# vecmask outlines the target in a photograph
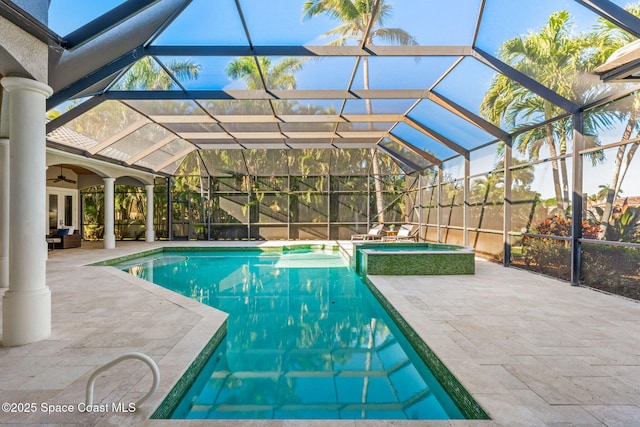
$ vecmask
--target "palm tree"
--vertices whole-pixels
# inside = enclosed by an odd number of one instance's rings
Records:
[[[308,19],[318,15],[326,15],[342,23],[338,26],[323,35],[329,37],[337,37],[328,45],[341,46],[354,41],[362,45],[374,45],[374,40],[379,39],[393,44],[404,45],[417,45],[416,40],[405,31],[399,28],[383,28],[384,24],[391,14],[392,6],[380,0],[376,9],[374,11],[375,0],[307,0],[303,6],[303,18]],[[372,148],[371,152],[376,198],[376,205],[379,223],[384,223],[384,199],[382,191],[381,175],[377,149]],[[369,67],[368,58],[363,56],[364,89],[369,90]],[[372,114],[371,100],[367,98],[366,103],[367,113]],[[367,31],[370,21],[374,22],[368,33]]]
[[[301,59],[291,57],[285,58],[274,65],[268,57],[240,57],[229,63],[225,69],[226,73],[230,78],[235,80],[240,79],[244,81],[248,90],[259,90],[263,89],[274,90],[291,90],[296,88],[296,82],[295,73],[302,68],[303,62]],[[263,150],[262,155],[251,155],[256,152],[249,151],[247,156],[240,159],[243,163],[249,163],[253,170],[265,170],[263,165],[274,159],[269,159],[269,152]],[[288,159],[276,154],[275,163],[286,163]],[[245,104],[244,108],[249,107]]]
[[[120,102],[105,102],[73,121],[74,130],[84,134],[98,141],[105,139],[139,119],[139,114],[131,109],[123,106]],[[169,90],[177,84],[158,64],[152,57],[145,57],[133,64],[120,80],[112,87],[117,90]],[[166,68],[171,71],[179,81],[197,79],[201,66],[191,61],[171,61]],[[166,100],[162,107],[166,109],[170,106],[174,114],[180,114],[187,104],[183,102],[178,102]]]
[[[531,33],[508,40],[500,47],[500,56],[508,64],[536,80],[555,92],[569,99],[576,99],[575,86],[575,77],[584,70],[585,65],[580,56],[587,46],[584,38],[570,36],[570,17],[568,11],[559,11],[551,15],[547,23],[539,33]],[[486,118],[498,126],[504,125],[511,129],[517,128],[522,120],[542,118],[549,121],[563,112],[559,107],[529,91],[504,75],[498,74],[494,79],[481,104],[481,111]],[[519,151],[528,154],[530,158],[537,159],[542,147],[548,147],[551,159],[566,153],[567,125],[561,121],[545,125],[520,135],[517,142]],[[552,162],[554,188],[558,211],[563,214],[565,210],[565,202],[568,197],[568,176],[565,164],[555,159]]]
[[[173,74],[173,79],[151,56],[146,56],[132,65],[124,75],[112,88],[119,90],[169,90],[176,87],[175,77],[178,81],[195,80],[199,77],[201,65],[191,60],[180,61],[174,60],[166,64],[166,68]],[[147,203],[144,191],[138,188],[125,186],[125,193],[116,193],[115,206],[122,208],[121,217],[124,229],[120,231],[120,236],[123,237],[131,219],[131,209],[135,203],[145,207]],[[120,112],[116,108],[115,112],[107,103],[103,116],[103,121],[110,123],[109,117]],[[184,103],[173,103],[174,110],[184,108]],[[128,109],[119,114],[131,114]],[[171,105],[172,101],[166,101],[165,105]],[[106,126],[105,129],[111,129],[111,126]],[[123,120],[123,124],[131,122]]]
[[[241,79],[245,81],[247,89],[252,90],[269,89],[291,90],[296,88],[296,84],[295,73],[301,69],[303,62],[301,59],[290,57],[284,59],[276,64],[272,64],[271,60],[266,57],[259,57],[255,59],[252,57],[241,57],[228,64],[225,71],[230,78],[235,79]]]
[[[125,185],[118,185],[116,189],[114,197],[115,221],[117,238],[121,240],[129,234],[129,229],[131,226],[143,224],[145,215],[144,206],[147,204],[142,200],[146,199],[144,190],[138,187]],[[135,230],[134,236],[136,239],[140,237],[140,230]]]
[[[176,84],[175,80],[166,72],[160,67],[158,63],[149,56],[146,56],[132,65],[125,75],[114,85],[114,89],[119,90],[169,90],[175,88]],[[198,78],[201,65],[189,60],[181,61],[173,60],[165,65],[178,81],[193,80]]]
[[[600,224],[599,239],[603,239],[607,233],[615,199],[620,192],[620,188],[633,158],[639,146],[640,142],[633,143],[619,146],[615,157],[614,168],[607,190],[606,198]],[[598,64],[604,63],[609,56],[618,49],[636,40],[636,38],[608,21],[600,18],[597,25],[594,29],[593,36],[598,43],[599,49],[595,59]],[[627,117],[627,122],[622,135],[622,141],[628,141],[638,125],[638,111],[640,107],[640,98],[637,94],[630,97],[627,104],[622,106],[623,115]],[[636,16],[640,16],[640,5],[626,7],[627,11]]]
[[[103,226],[99,225],[104,223],[104,213],[103,209],[104,203],[104,193],[101,186],[93,186],[83,189],[81,192],[83,210],[82,214],[83,234],[85,239],[90,240],[95,240],[103,237]]]

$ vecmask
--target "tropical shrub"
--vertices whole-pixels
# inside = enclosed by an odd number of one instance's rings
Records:
[[[640,250],[632,248],[597,245],[584,245],[582,255],[581,284],[594,288],[635,299],[640,301]]]
[[[551,236],[560,237],[571,237],[571,230],[572,220],[556,215],[544,220],[535,227],[534,232],[537,234],[550,236],[549,238],[539,237],[523,237],[523,243],[525,247],[523,255],[524,266],[528,269],[565,280],[570,280],[571,276],[571,245],[569,241],[551,238]],[[593,224],[587,221],[582,221],[582,232],[583,238],[592,239],[596,239],[599,228],[598,224]]]
[[[564,280],[570,280],[571,248],[567,241],[562,241],[547,239],[536,239],[531,240],[526,248],[524,256],[524,263],[527,269],[555,277]]]
[[[567,219],[556,215],[546,219],[535,227],[535,233],[540,234],[554,236],[561,236],[566,237],[571,236],[571,231],[572,219]],[[598,225],[583,220],[582,225],[582,238],[594,239],[597,237],[598,229]]]
[[[639,226],[640,218],[640,209],[630,207],[626,199],[619,213],[612,214],[606,233],[605,240],[613,241],[636,242],[640,239],[640,230]]]

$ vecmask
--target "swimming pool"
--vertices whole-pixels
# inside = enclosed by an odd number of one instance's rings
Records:
[[[318,419],[461,419],[465,417],[366,286],[336,251],[305,249],[278,251],[168,251],[126,261],[118,267],[139,277],[228,312],[227,335],[212,355],[189,389],[172,411],[171,418]]]

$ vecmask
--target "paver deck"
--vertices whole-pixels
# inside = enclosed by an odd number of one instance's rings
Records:
[[[640,303],[568,284],[560,281],[478,260],[474,276],[372,276],[372,281],[489,414],[492,421],[331,421],[331,426],[502,426],[573,425],[596,426],[640,426]],[[224,313],[109,267],[91,267],[86,264],[160,246],[209,245],[257,245],[265,242],[118,242],[116,250],[102,250],[99,245],[83,242],[83,248],[50,251],[46,279],[52,293],[52,336],[45,341],[20,347],[0,347],[0,402],[36,403],[35,413],[0,413],[0,424],[62,425],[225,426],[327,426],[327,421],[282,420],[278,421],[189,421],[151,420],[147,419],[226,318]],[[111,412],[78,413],[77,405],[84,400],[87,379],[97,367],[131,350],[146,353],[158,363],[161,374],[160,390],[145,404],[133,413]],[[94,400],[101,404],[135,401],[146,393],[151,383],[151,374],[144,364],[128,360],[97,378]],[[75,413],[42,412],[47,405],[72,405]]]

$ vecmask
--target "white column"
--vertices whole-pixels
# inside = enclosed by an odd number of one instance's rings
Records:
[[[146,231],[145,236],[147,242],[154,242],[155,238],[154,221],[154,185],[146,185],[147,202],[146,223]]]
[[[9,271],[9,290],[3,295],[3,329],[2,338],[4,347],[27,344],[48,338],[51,334],[51,291],[46,285],[46,269],[47,245],[45,240],[46,228],[42,219],[46,217],[46,129],[45,124],[46,98],[51,95],[52,89],[47,85],[30,79],[18,77],[5,77],[0,82],[9,96],[9,123],[10,151],[9,171],[10,177],[9,190],[11,197],[9,209],[9,263],[11,267]]]
[[[0,288],[9,288],[9,232],[10,228],[9,219],[9,203],[10,199],[9,190],[9,181],[10,177],[9,170],[9,138],[0,138]]]
[[[104,178],[104,226],[104,249],[115,249],[115,244],[114,219],[115,214],[114,207],[114,188],[115,178]]]

